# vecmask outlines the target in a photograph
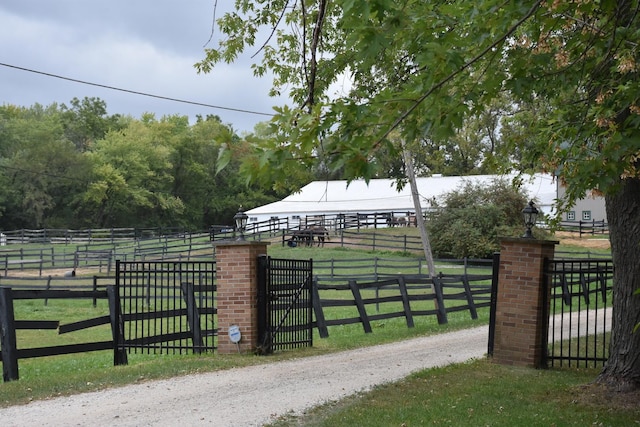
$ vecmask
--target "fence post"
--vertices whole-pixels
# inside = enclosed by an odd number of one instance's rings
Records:
[[[325,317],[319,293],[318,285],[319,286],[317,278],[312,281],[312,303],[314,312],[316,319],[316,323],[318,330],[320,338],[327,338],[329,335]]]
[[[499,286],[496,296],[495,323],[495,339],[493,353],[494,361],[501,364],[543,368],[546,360],[549,310],[547,306],[549,299],[550,287],[545,285],[548,278],[544,270],[545,258],[553,259],[555,245],[559,242],[526,238],[506,238],[501,241],[499,276]]]
[[[269,257],[265,254],[258,256],[257,281],[257,316],[258,342],[261,347],[260,354],[268,354],[272,352],[272,338],[269,330],[269,306],[268,283],[268,275]]]
[[[205,346],[202,338],[202,333],[199,310],[195,299],[194,284],[191,282],[184,282],[180,278],[180,285],[184,300],[187,307],[187,319],[192,338],[193,348],[194,354],[198,354],[202,353],[202,348]]]
[[[356,281],[354,280],[349,280],[348,284],[353,296],[359,315],[365,333],[371,333],[372,331],[368,315],[367,314],[363,299]]]
[[[119,289],[118,276],[116,276],[116,285],[108,285],[106,289],[108,298],[113,343],[114,359],[114,366],[123,365],[127,365],[128,361],[127,353],[124,347],[124,327],[119,295]]]
[[[500,252],[493,253],[492,272],[492,277],[490,301],[490,310],[488,340],[488,349],[487,354],[491,357],[493,356],[493,352],[495,339],[495,319],[496,303],[498,287],[499,270],[500,262]]]
[[[98,280],[98,276],[95,276],[94,274],[92,284],[92,288],[93,292],[97,292],[98,288],[98,283],[97,285]],[[97,298],[94,296],[92,303],[94,308],[97,307]]]
[[[3,378],[4,382],[19,380],[18,364],[17,345],[15,326],[13,300],[11,288],[5,287],[0,287],[0,349],[2,353],[3,373]]]
[[[47,281],[45,289],[47,290],[47,291],[51,289],[51,283],[52,277],[53,276],[49,275]],[[49,305],[48,304],[48,298],[45,298],[44,303],[45,306]]]

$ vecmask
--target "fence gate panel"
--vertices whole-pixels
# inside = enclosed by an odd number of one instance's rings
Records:
[[[312,346],[313,326],[312,295],[312,260],[273,259],[267,256],[260,256],[258,264],[258,314],[259,352],[265,354],[271,353],[277,350]]]
[[[560,365],[594,367],[604,364],[608,357],[609,338],[605,332],[611,328],[613,266],[610,259],[561,259],[559,260],[547,260],[546,274],[551,277],[546,281],[551,285],[550,296],[550,312],[547,360],[550,366]]]
[[[214,301],[216,288],[215,281],[215,261],[195,262],[141,261],[125,262],[117,260],[116,265],[116,286],[120,301],[123,328],[123,341],[120,346],[130,352],[157,353],[196,353],[215,350],[215,337],[217,333],[215,322],[216,307]]]

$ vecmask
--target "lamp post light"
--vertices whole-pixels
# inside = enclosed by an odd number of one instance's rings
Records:
[[[244,236],[244,232],[245,232],[248,219],[248,215],[243,211],[242,206],[240,206],[239,210],[234,216],[235,226],[240,235],[236,240],[245,240]]]
[[[534,202],[530,201],[529,203],[522,211],[524,222],[526,229],[525,234],[521,237],[526,238],[534,238],[532,232],[532,228],[536,223],[538,212],[537,208],[534,206]]]

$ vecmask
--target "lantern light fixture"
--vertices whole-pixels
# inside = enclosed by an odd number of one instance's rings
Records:
[[[532,227],[536,224],[537,218],[539,212],[535,206],[533,201],[530,201],[529,203],[522,211],[524,222],[526,229],[525,234],[521,237],[526,238],[534,238],[532,231]]]
[[[240,234],[237,240],[245,240],[244,235],[246,228],[248,220],[248,216],[243,209],[241,205],[234,217],[236,231]]]

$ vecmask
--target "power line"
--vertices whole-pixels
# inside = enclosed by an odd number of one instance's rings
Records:
[[[0,66],[11,68],[18,70],[46,76],[77,83],[128,93],[136,95],[145,96],[165,100],[199,106],[243,113],[273,117],[274,114],[234,108],[230,107],[226,107],[209,104],[169,97],[157,95],[126,89],[81,80],[45,72],[22,67],[4,63],[0,63]]]

